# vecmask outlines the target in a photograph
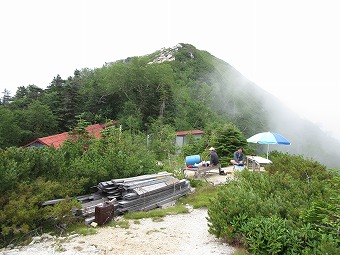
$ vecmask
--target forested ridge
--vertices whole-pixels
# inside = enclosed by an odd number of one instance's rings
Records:
[[[237,88],[237,82],[231,79],[226,81],[223,74],[218,71],[214,65],[215,58],[206,52],[198,50],[189,44],[169,49],[164,49],[147,56],[130,58],[106,64],[102,68],[76,70],[73,76],[64,80],[58,74],[44,90],[34,85],[20,86],[14,96],[5,95],[1,102],[1,115],[3,120],[0,128],[1,136],[0,147],[21,146],[37,138],[61,132],[68,131],[76,125],[76,117],[80,115],[90,123],[102,123],[109,119],[118,120],[124,129],[139,131],[145,131],[150,123],[161,117],[166,124],[170,124],[177,130],[203,129],[208,122],[218,121],[223,122],[230,121],[236,123],[247,134],[252,134],[257,130],[266,128],[266,121],[256,118],[253,111],[260,113],[264,111],[263,106],[254,99],[245,99],[246,94]],[[157,57],[172,54],[175,60],[171,61],[157,62]],[[247,125],[250,120],[252,125]]]
[[[45,90],[32,84],[19,87],[13,96],[6,89],[0,102],[0,148],[25,145],[37,138],[71,130],[76,124],[77,116],[91,123],[103,123],[109,119],[118,121],[124,130],[139,131],[146,132],[151,123],[160,118],[163,123],[171,125],[175,130],[204,129],[207,123],[217,121],[222,123],[232,122],[248,137],[256,133],[266,131],[281,132],[293,142],[290,148],[275,148],[314,158],[331,167],[339,167],[336,157],[340,150],[340,143],[329,137],[313,124],[300,118],[294,113],[284,107],[277,99],[254,84],[227,63],[189,44],[179,44],[174,47],[160,50],[145,56],[133,57],[104,64],[102,67],[92,69],[86,68],[75,70],[74,75],[64,79],[57,74]]]

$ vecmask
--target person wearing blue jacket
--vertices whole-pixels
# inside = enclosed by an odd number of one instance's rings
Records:
[[[241,147],[239,147],[237,151],[234,152],[234,158],[230,161],[233,165],[237,165],[242,166],[244,165],[244,161],[245,157],[243,153],[243,148]]]

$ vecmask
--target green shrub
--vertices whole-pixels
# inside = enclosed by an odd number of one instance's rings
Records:
[[[291,155],[287,153],[277,152],[271,153],[271,159],[273,163],[266,166],[266,170],[270,173],[275,173],[279,172],[289,175],[295,179],[300,179],[298,180],[309,182],[313,180],[324,180],[332,178],[332,175],[330,171],[327,171],[326,167],[318,162],[310,159],[306,159],[301,155]]]
[[[241,225],[240,231],[242,232],[245,237],[246,241],[246,245],[250,251],[254,254],[277,254],[281,251],[282,247],[282,240],[284,233],[284,227],[281,220],[275,217],[267,218],[252,218],[245,222],[245,224]]]
[[[303,160],[292,155],[291,160],[296,160],[298,164],[290,163],[296,167],[287,171],[282,170],[282,164],[277,164],[279,169],[275,169],[276,163],[270,166],[270,171],[265,173],[251,172],[246,170],[236,174],[234,180],[230,180],[223,186],[219,188],[217,195],[208,208],[209,232],[219,238],[223,238],[231,244],[243,245],[255,254],[336,254],[339,250],[339,180],[338,171],[331,172],[308,160]],[[289,156],[283,155],[284,160],[288,160]],[[316,169],[308,169],[314,166]],[[307,174],[311,178],[306,178]]]
[[[78,202],[71,200],[62,202],[52,207],[41,207],[42,203],[56,196],[61,197],[66,197],[64,187],[61,183],[46,181],[40,178],[31,183],[20,183],[16,188],[16,190],[8,191],[1,197],[0,204],[1,208],[0,215],[1,247],[14,240],[20,240],[22,236],[27,236],[32,231],[45,225],[51,225],[47,223],[52,220],[52,223],[57,230],[62,224],[71,223],[70,217],[75,215],[71,211],[72,208],[79,207]]]
[[[45,207],[41,210],[43,213],[43,217],[47,220],[51,221],[52,225],[54,225],[58,230],[63,231],[67,226],[79,221],[79,220],[83,220],[79,217],[75,216],[74,211],[76,209],[80,209],[81,207],[80,203],[75,199],[74,199],[67,197],[63,201],[59,202],[53,206],[49,206]]]

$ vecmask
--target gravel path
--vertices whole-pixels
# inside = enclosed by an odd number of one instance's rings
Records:
[[[223,255],[232,254],[235,249],[215,238],[208,233],[207,216],[207,209],[194,209],[190,213],[184,214],[165,216],[164,221],[154,222],[150,219],[143,219],[136,221],[130,220],[130,227],[126,229],[108,226],[97,228],[97,234],[85,236],[75,235],[64,238],[57,238],[47,235],[38,238],[29,245],[24,247],[1,251],[0,255],[44,255],[48,254],[65,255],[114,255],[118,254],[125,255],[129,255],[134,253],[140,255],[151,255],[160,254],[165,255],[169,254],[176,255],[204,255],[210,254]]]

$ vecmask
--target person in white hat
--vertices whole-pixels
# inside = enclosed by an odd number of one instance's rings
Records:
[[[219,161],[219,158],[216,152],[215,151],[214,147],[212,147],[209,149],[210,153],[210,165],[213,166],[218,166],[220,176],[221,175],[225,175],[224,171],[221,169]]]

